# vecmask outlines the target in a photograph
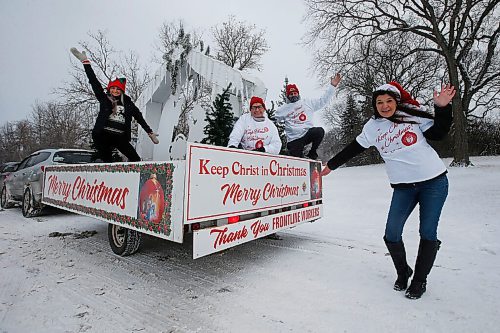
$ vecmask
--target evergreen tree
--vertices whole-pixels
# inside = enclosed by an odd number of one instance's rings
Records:
[[[360,132],[362,120],[360,114],[361,112],[357,106],[353,96],[350,93],[347,97],[346,105],[345,109],[341,112],[339,117],[341,128],[341,141],[343,145],[350,143],[357,135]]]
[[[233,127],[233,116],[232,107],[229,101],[231,84],[221,93],[217,95],[211,107],[211,111],[207,113],[205,120],[207,124],[204,129],[204,133],[206,136],[202,141],[202,143],[210,144],[218,146],[227,146],[229,140],[229,136]]]
[[[341,112],[339,116],[340,128],[340,140],[343,146],[344,146],[352,142],[361,131],[364,123],[364,117],[354,98],[352,94],[347,95],[346,108]],[[346,165],[356,165],[365,164],[366,155],[362,154],[350,160]]]

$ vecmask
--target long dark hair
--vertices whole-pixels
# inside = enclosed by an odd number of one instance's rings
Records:
[[[376,106],[376,97],[387,94],[394,98],[394,99],[397,102],[396,111],[391,117],[384,118],[396,123],[409,123],[416,124],[417,122],[408,119],[407,115],[423,118],[434,119],[433,115],[429,113],[424,111],[420,108],[414,105],[408,104],[400,103],[400,97],[395,93],[391,91],[380,90],[373,92],[372,99],[372,105],[374,112],[374,118],[383,118],[378,112]]]

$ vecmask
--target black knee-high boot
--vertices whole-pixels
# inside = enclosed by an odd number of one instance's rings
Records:
[[[411,276],[413,272],[411,268],[408,265],[406,259],[406,254],[404,244],[402,241],[398,242],[390,242],[386,240],[384,235],[384,240],[392,259],[397,272],[397,279],[394,284],[394,290],[400,291],[406,289],[408,284],[408,280]]]
[[[418,253],[415,266],[415,274],[411,283],[405,294],[406,297],[412,299],[417,299],[421,297],[426,290],[427,277],[431,270],[441,243],[440,240],[433,241],[421,239],[420,241]]]

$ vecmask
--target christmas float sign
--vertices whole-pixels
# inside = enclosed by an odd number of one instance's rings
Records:
[[[292,228],[302,223],[315,221],[323,216],[323,205],[319,204],[277,214],[269,215],[235,223],[199,230],[194,232],[193,243],[193,257],[194,259],[239,245],[277,232],[283,230]]]
[[[321,179],[320,175],[321,163],[299,158],[242,150],[192,143],[188,145],[187,160],[185,207],[185,223],[192,223],[269,210],[292,205],[304,204],[312,200],[321,199]]]
[[[45,169],[44,178],[43,203],[97,218],[112,223],[120,225],[159,237],[175,241],[182,242],[182,208],[183,180],[185,168],[184,162],[159,162],[155,163],[144,162],[140,163],[93,164],[77,165],[50,166]]]

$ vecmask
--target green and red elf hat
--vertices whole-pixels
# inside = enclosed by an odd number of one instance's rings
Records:
[[[107,90],[108,90],[108,92],[111,87],[115,87],[119,88],[123,92],[125,92],[126,82],[126,78],[117,78],[113,80],[112,80],[108,83]]]

